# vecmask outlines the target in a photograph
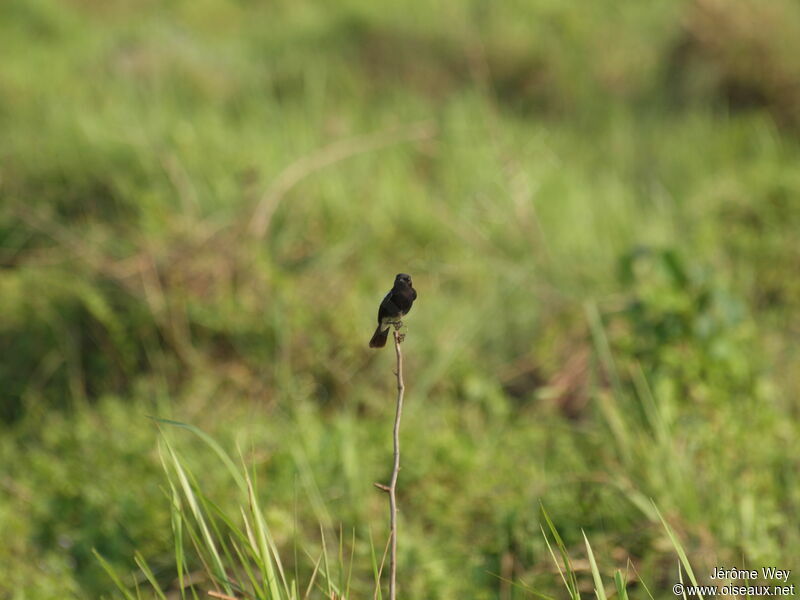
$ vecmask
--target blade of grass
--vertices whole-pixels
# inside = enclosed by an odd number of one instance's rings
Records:
[[[352,577],[354,560],[355,548],[356,537],[355,532],[355,527],[352,531],[351,550],[348,571],[345,590],[345,598],[350,598],[350,593],[351,581]]]
[[[92,552],[100,564],[103,569],[111,579],[126,599],[127,600],[136,600],[136,597],[129,592],[127,586],[124,585],[114,569],[108,561],[93,547]]]
[[[577,581],[571,561],[565,545],[548,514],[540,502],[540,508],[561,555],[566,575],[562,572],[548,539],[543,528],[542,530],[547,544],[554,561],[559,569],[559,571],[571,597],[577,600],[581,597],[578,588]]]
[[[280,591],[278,587],[278,580],[271,556],[268,529],[261,513],[250,478],[246,475],[250,513],[253,518],[254,529],[250,530],[248,525],[248,531],[253,541],[253,547],[258,549],[261,564],[265,578],[265,591],[270,598],[280,598]]]
[[[614,575],[615,587],[616,587],[617,597],[621,600],[628,600],[628,596],[626,583],[622,576],[621,570],[617,570]]]
[[[207,549],[212,559],[214,569],[212,573],[224,587],[226,593],[232,594],[232,589],[228,582],[223,564],[210,530],[204,515],[184,467],[168,441],[163,441],[172,460],[171,464],[176,474],[193,516],[201,531],[205,548]]]
[[[183,543],[183,525],[182,510],[179,493],[171,481],[168,481],[171,492],[171,523],[173,534],[178,582],[182,600],[185,600],[185,586],[184,579],[185,559]]]
[[[330,574],[329,563],[327,554],[326,540],[324,530],[322,526],[320,526],[320,530],[322,546],[323,560],[324,570],[323,568],[323,573],[325,577],[327,585],[327,593],[328,597],[331,597],[332,588],[332,584]]]
[[[377,557],[375,553],[374,541],[370,528],[369,533],[370,552],[371,560],[371,564],[375,581],[373,600],[382,600],[382,594],[380,580],[380,571],[378,566]],[[388,551],[388,543],[386,547]]]
[[[162,600],[168,600],[156,579],[152,571],[143,556],[137,551],[134,555],[134,560],[137,565],[144,574],[157,596]]]
[[[549,552],[563,582],[569,593],[571,598],[575,597],[564,573],[558,560],[553,550],[546,533],[544,529],[540,527],[543,536]]]
[[[304,600],[308,599],[314,584],[316,578],[319,571],[319,567],[322,561],[323,557],[323,553],[322,552],[317,560],[316,560],[314,569],[305,593],[304,596]]]
[[[245,483],[240,471],[236,467],[233,461],[220,445],[210,436],[197,427],[193,425],[173,420],[150,416],[150,418],[157,422],[188,430],[197,436],[211,448],[220,459],[227,469],[241,490],[246,491]]]
[[[678,577],[679,581],[682,585],[682,597],[686,600],[687,600],[686,592],[685,590],[685,586],[683,586],[684,582],[682,575],[682,571],[680,562],[678,562]]]
[[[232,539],[231,542],[233,549],[236,554],[241,565],[253,590],[257,590],[259,586],[259,583],[253,570],[250,565],[251,562],[245,552],[237,542]]]
[[[598,599],[599,600],[607,600],[603,582],[590,544],[584,531],[582,529],[582,534],[584,539],[590,564],[592,576],[595,584],[595,593]]]
[[[684,549],[674,532],[661,514],[657,507],[653,504],[657,514],[667,532],[669,537],[690,580],[694,587],[698,585],[697,581]],[[698,592],[697,597],[701,600],[704,598]]]
[[[650,600],[655,600],[653,595],[639,574],[637,570],[629,558],[628,563],[635,574],[637,579],[637,582],[642,585],[647,595]]]

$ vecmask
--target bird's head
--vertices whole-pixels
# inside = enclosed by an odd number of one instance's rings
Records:
[[[403,273],[396,274],[395,285],[407,285],[408,287],[412,287],[412,283],[411,276],[407,274]]]

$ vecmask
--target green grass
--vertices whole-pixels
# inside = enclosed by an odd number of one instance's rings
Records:
[[[165,436],[161,440],[160,451],[163,467],[167,475],[171,500],[171,518],[177,576],[177,589],[181,598],[198,598],[198,589],[229,598],[238,596],[266,600],[297,600],[305,587],[304,599],[315,593],[332,600],[351,597],[351,582],[356,546],[355,530],[350,540],[349,557],[345,559],[345,539],[340,536],[338,557],[330,558],[325,539],[325,527],[320,527],[321,550],[316,560],[306,551],[306,563],[313,566],[305,586],[299,582],[299,565],[295,554],[295,573],[287,572],[259,499],[255,483],[248,471],[239,469],[216,441],[195,427],[174,421],[160,420],[164,424],[188,429],[202,439],[225,467],[241,498],[237,514],[227,513],[205,494],[199,479],[193,474]],[[542,528],[542,534],[553,563],[572,600],[581,600],[578,571],[561,536],[543,506],[540,510],[548,529]],[[685,570],[691,584],[697,587],[698,583],[682,544],[654,505],[650,510],[657,514],[679,559],[679,580],[683,582],[681,569]],[[99,563],[126,599],[133,600],[143,597],[138,584],[135,595],[110,563],[98,551],[92,550]],[[609,596],[589,541],[583,532],[583,536],[596,598],[606,600]],[[382,598],[383,575],[387,556],[386,549],[380,559],[376,555],[374,542],[370,537],[369,543],[374,579],[373,598]],[[135,561],[153,594],[162,600],[166,600],[169,592],[162,587],[145,558],[137,552]],[[627,599],[632,565],[629,559],[625,574],[619,569],[614,572],[615,593],[622,599]],[[514,586],[527,595],[547,599],[551,597],[515,581],[501,577],[500,582]],[[199,562],[203,569],[186,578],[189,562]],[[331,572],[332,567],[338,571],[338,587]],[[644,582],[639,582],[650,599],[652,595]],[[560,555],[555,555],[550,535]]]
[[[422,3],[390,7],[363,1],[262,4],[224,2],[112,3],[11,0],[0,5],[0,448],[1,596],[15,599],[109,597],[118,592],[106,566],[135,594],[152,580],[167,594],[217,559],[194,548],[217,544],[220,560],[238,560],[242,492],[222,454],[255,483],[250,529],[269,524],[269,543],[239,562],[265,569],[277,549],[290,593],[302,596],[326,544],[314,586],[349,581],[351,598],[370,597],[386,534],[386,499],[371,484],[386,479],[391,451],[392,356],[366,349],[378,302],[397,271],[411,272],[420,295],[408,322],[401,506],[400,585],[405,598],[527,598],[531,590],[558,597],[563,585],[542,534],[541,504],[575,563],[575,589],[590,594],[600,577],[639,595],[643,581],[654,598],[671,597],[678,539],[701,582],[717,564],[790,567],[800,551],[798,469],[798,244],[800,198],[796,40],[800,13],[793,2],[636,2]],[[173,468],[166,480],[152,417],[189,423],[217,441],[219,451],[178,429],[168,438],[187,474],[188,488]],[[206,534],[186,501],[200,489],[211,514],[228,518]],[[269,218],[263,236],[251,227],[259,205]],[[676,536],[667,535],[654,503]],[[754,74],[749,56],[765,66]]]

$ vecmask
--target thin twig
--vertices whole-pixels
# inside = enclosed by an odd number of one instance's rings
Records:
[[[214,598],[216,598],[222,600],[238,600],[236,597],[227,595],[222,593],[211,590],[207,592],[208,595]]]
[[[375,483],[375,486],[389,494],[390,506],[390,538],[391,542],[389,600],[396,600],[397,549],[397,509],[396,488],[400,467],[400,441],[399,436],[404,394],[404,385],[402,368],[401,337],[397,330],[394,330],[394,338],[397,361],[397,368],[395,373],[397,378],[397,399],[396,412],[393,431],[393,469],[389,486]]]
[[[380,583],[387,556],[391,545],[391,535],[387,540],[378,570],[376,579],[377,583],[374,592],[373,600],[377,600],[378,596],[380,592]],[[388,486],[383,486],[387,488],[385,490],[388,494]]]
[[[390,600],[395,600],[396,594],[397,550],[397,511],[396,488],[400,467],[400,442],[399,438],[404,394],[404,385],[402,367],[402,356],[400,342],[400,334],[395,329],[394,337],[397,361],[397,406],[393,432],[393,448],[394,460],[392,476],[390,483],[390,501],[391,523],[390,522],[392,544],[390,562]]]

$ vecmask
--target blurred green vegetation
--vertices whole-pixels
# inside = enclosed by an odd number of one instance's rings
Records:
[[[385,540],[386,499],[371,487],[389,473],[393,355],[366,348],[378,302],[399,270],[411,273],[421,296],[408,321],[403,471],[401,477],[401,590],[406,598],[529,598],[507,579],[556,595],[561,586],[540,531],[540,500],[569,547],[583,556],[585,530],[604,574],[632,562],[656,597],[670,597],[677,564],[651,497],[681,538],[702,580],[716,565],[799,568],[800,370],[800,243],[800,7],[792,0],[445,2],[390,5],[359,0],[335,2],[8,0],[0,4],[0,446],[1,597],[20,599],[111,596],[113,585],[91,553],[94,547],[120,572],[133,573],[137,548],[167,589],[177,581],[169,508],[151,415],[193,423],[252,465],[277,545],[304,570],[320,543],[319,528],[355,541],[353,598],[372,594],[369,540]],[[171,431],[210,497],[224,507],[238,501],[223,466],[190,436]],[[590,593],[589,568],[577,573]]]

